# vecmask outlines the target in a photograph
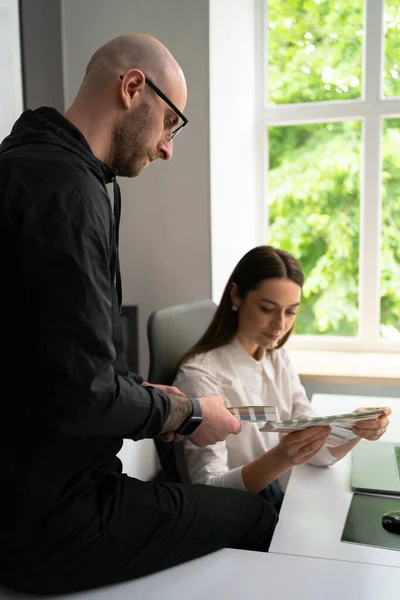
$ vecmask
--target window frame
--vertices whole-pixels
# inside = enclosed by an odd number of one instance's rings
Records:
[[[263,84],[261,91],[261,133],[263,140],[263,180],[264,240],[268,240],[268,146],[265,142],[267,127],[353,120],[360,120],[362,129],[361,142],[360,205],[359,300],[359,320],[358,335],[354,337],[315,335],[292,335],[288,345],[295,349],[346,350],[369,352],[400,352],[400,343],[380,339],[380,283],[382,155],[383,121],[388,118],[400,118],[400,97],[383,97],[384,44],[383,23],[385,0],[364,0],[364,33],[363,42],[362,89],[360,99],[307,103],[273,105],[268,103],[268,17],[267,0],[260,0],[261,21],[263,25],[261,59],[261,68]]]

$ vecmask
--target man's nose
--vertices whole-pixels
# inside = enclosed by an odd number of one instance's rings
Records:
[[[163,160],[167,160],[171,159],[173,152],[173,141],[171,140],[167,141],[165,140],[160,143],[158,148],[159,152],[159,157]]]

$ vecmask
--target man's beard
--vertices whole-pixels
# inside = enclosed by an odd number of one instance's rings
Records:
[[[142,104],[133,112],[126,115],[122,121],[114,131],[112,138],[112,165],[117,171],[119,176],[128,177],[135,177],[140,174],[145,165],[147,155],[146,150],[148,142],[148,116],[150,109],[149,104]]]

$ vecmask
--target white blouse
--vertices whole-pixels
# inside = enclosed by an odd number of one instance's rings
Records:
[[[224,346],[195,356],[187,361],[179,370],[173,385],[187,395],[200,396],[215,393],[222,395],[227,407],[263,404],[277,406],[280,420],[302,417],[315,416],[302,384],[290,361],[287,351],[283,348],[275,350],[271,353],[266,352],[261,360],[257,360],[251,357],[235,337],[231,342]],[[242,466],[258,457],[279,443],[279,433],[263,433],[259,431],[260,424],[247,422],[242,422],[242,432],[238,435],[230,435],[227,440],[204,448],[199,448],[187,440],[182,443],[185,461],[190,481],[194,483],[201,483],[215,486],[245,489],[241,474]],[[336,461],[325,445],[309,462],[316,466],[326,466]]]

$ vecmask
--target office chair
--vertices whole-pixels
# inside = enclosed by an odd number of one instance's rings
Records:
[[[177,364],[184,353],[197,342],[206,330],[216,310],[216,304],[210,300],[203,300],[170,307],[154,311],[148,318],[147,331],[150,359],[148,382],[153,383],[172,385]],[[180,482],[180,478],[174,450],[174,442],[166,443],[154,439],[163,472],[161,478],[170,482]]]

